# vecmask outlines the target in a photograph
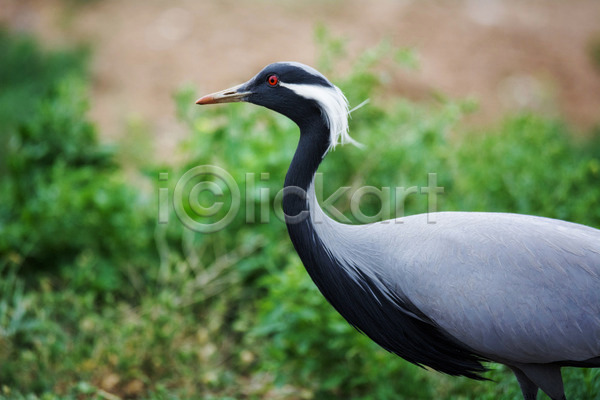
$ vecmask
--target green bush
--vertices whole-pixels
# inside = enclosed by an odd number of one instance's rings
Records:
[[[0,296],[0,395],[18,397],[19,390],[35,393],[72,387],[77,380],[76,370],[89,354],[91,337],[80,341],[79,319],[94,313],[98,304],[112,304],[114,296],[132,298],[130,283],[132,265],[157,265],[151,245],[149,206],[126,183],[113,160],[112,151],[98,144],[94,125],[86,117],[87,103],[84,79],[85,54],[80,51],[44,52],[32,39],[0,32],[0,78],[3,89],[0,93],[0,139],[4,145],[0,147],[0,281],[3,285]]]
[[[42,55],[30,40],[17,39],[15,44],[7,46],[14,54],[4,66],[4,76],[15,77],[2,93],[2,102],[19,106],[28,110],[27,118],[17,113],[1,127],[1,135],[7,144],[3,149],[3,167],[0,185],[0,260],[26,268],[55,272],[60,270],[68,281],[86,290],[92,289],[102,292],[116,289],[122,276],[119,264],[135,258],[148,244],[149,239],[144,225],[148,219],[147,213],[136,211],[136,204],[140,203],[141,197],[131,190],[117,171],[112,158],[112,152],[98,144],[94,126],[86,118],[87,105],[85,89],[77,64],[70,53],[63,57]],[[33,60],[27,80],[21,74],[22,61],[28,54]],[[70,68],[71,72],[51,73],[53,64],[58,68]],[[24,99],[32,96],[31,104],[26,104]],[[8,41],[5,36],[0,36],[0,40]]]
[[[63,77],[70,75],[84,76],[87,63],[87,52],[82,49],[74,50],[46,52],[41,50],[39,45],[32,37],[12,34],[0,26],[0,87],[0,129],[3,133],[2,137],[6,138],[5,132],[28,119],[35,114],[40,103]]]
[[[600,209],[597,204],[600,197],[600,149],[592,143],[578,143],[573,139],[574,135],[563,123],[531,115],[525,115],[507,119],[498,129],[483,135],[477,133],[468,136],[461,144],[457,154],[457,166],[455,166],[452,190],[461,196],[460,201],[454,200],[454,206],[470,210],[505,211],[546,216],[600,227]]]

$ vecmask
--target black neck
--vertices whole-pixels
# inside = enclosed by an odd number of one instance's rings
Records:
[[[339,260],[333,257],[317,234],[310,217],[311,210],[307,195],[308,189],[329,145],[329,131],[320,114],[316,114],[314,119],[296,121],[301,131],[299,144],[285,179],[283,205],[289,236],[307,271],[324,296],[348,322],[386,349],[418,365],[425,365],[452,375],[462,375],[481,380],[479,374],[486,369],[479,363],[484,359],[445,334],[423,315],[418,318],[413,317],[420,314],[419,310],[399,297],[392,297],[373,281],[374,277],[360,271],[363,266],[356,265],[351,268],[361,276],[358,281],[350,277]],[[313,205],[318,208],[315,198]]]
[[[288,190],[292,188],[297,188],[301,190],[291,190],[285,193],[283,199],[283,210],[287,216],[295,216],[304,211],[309,211],[306,197],[306,193],[321,162],[327,151],[329,144],[329,129],[325,124],[323,118],[317,114],[317,118],[304,120],[299,124],[301,133],[299,143],[287,173],[285,180],[284,187]]]

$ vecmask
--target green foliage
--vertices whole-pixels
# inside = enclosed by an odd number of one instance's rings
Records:
[[[41,51],[38,44],[30,37],[12,35],[0,26],[0,85],[0,131],[5,131],[25,121],[35,113],[40,102],[54,87],[55,83],[67,75],[74,74],[81,76],[83,75],[87,57],[82,50],[75,51],[45,52]]]
[[[572,135],[564,124],[532,115],[525,115],[509,119],[495,132],[475,137],[471,135],[462,143],[458,153],[459,163],[454,171],[456,186],[452,189],[461,194],[461,202],[455,201],[456,206],[472,210],[507,211],[529,214],[536,214],[600,227],[600,210],[597,206],[600,195],[600,188],[596,183],[600,178],[600,152],[589,144],[573,142]],[[486,188],[476,193],[474,188]]]
[[[15,44],[7,46],[14,53],[12,61],[5,64],[3,76],[14,77],[1,96],[4,102],[30,110],[27,118],[16,113],[2,128],[2,138],[8,145],[4,148],[2,178],[0,182],[0,257],[4,262],[29,269],[33,268],[53,272],[60,269],[70,283],[87,290],[93,289],[100,293],[116,289],[121,273],[112,260],[133,260],[129,255],[140,251],[148,240],[143,227],[147,215],[134,212],[136,203],[141,202],[116,171],[111,152],[97,143],[95,128],[85,117],[87,106],[85,91],[78,68],[70,53],[62,56],[45,56],[30,40],[17,39]],[[27,79],[21,75],[22,61],[28,54],[33,61]],[[57,68],[70,68],[70,73],[66,71],[51,73],[55,64]],[[29,104],[23,100],[30,95],[33,99]]]
[[[182,165],[146,167],[155,186],[147,191],[133,191],[109,150],[97,144],[94,126],[86,119],[85,83],[81,80],[80,59],[69,53],[43,53],[31,40],[3,35],[0,39],[12,55],[0,54],[7,90],[0,93],[0,102],[32,108],[22,114],[13,112],[0,132],[7,146],[1,147],[0,216],[0,399],[112,399],[117,398],[180,399],[388,399],[470,399],[520,398],[519,388],[510,371],[498,365],[486,375],[495,382],[475,382],[420,369],[382,350],[347,324],[320,295],[296,256],[274,205],[298,139],[297,129],[289,120],[266,110],[244,104],[199,108],[193,104],[194,89],[181,90],[175,97],[179,117],[191,132]],[[418,59],[411,50],[396,50],[386,42],[353,60],[349,73],[333,78],[355,106],[369,97],[373,102],[351,114],[352,135],[368,149],[338,148],[322,164],[324,199],[341,186],[351,186],[350,192],[334,204],[350,220],[349,198],[359,186],[391,187],[389,203],[395,205],[389,217],[428,211],[428,198],[418,190],[395,192],[395,188],[427,187],[428,173],[436,173],[437,185],[445,188],[436,205],[438,210],[482,210],[540,214],[600,227],[599,188],[600,148],[596,142],[575,142],[564,123],[533,115],[510,116],[501,125],[466,133],[460,119],[472,109],[472,103],[443,100],[424,105],[390,98],[385,105],[376,101],[393,68],[416,68]],[[230,222],[214,232],[193,232],[181,222],[202,228],[225,217],[235,192],[214,175],[185,175],[201,164],[224,168],[240,191],[240,207]],[[566,390],[573,398],[589,398],[600,390],[597,370],[566,369]],[[331,73],[345,55],[344,43],[321,28],[316,32],[325,50],[320,62]],[[383,199],[366,195],[359,204],[364,215],[377,216]],[[218,198],[199,191],[209,181],[224,192]],[[27,79],[19,78],[19,70],[26,59],[35,60]],[[184,203],[178,214],[173,207],[177,189]],[[214,214],[205,210],[217,200],[224,203]],[[27,104],[34,89],[38,95],[34,103]]]

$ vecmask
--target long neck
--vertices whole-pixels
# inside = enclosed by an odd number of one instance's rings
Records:
[[[283,198],[283,209],[286,216],[298,216],[303,212],[310,212],[307,199],[307,195],[309,187],[318,168],[323,158],[327,151],[328,146],[329,130],[320,115],[312,120],[307,120],[300,124],[301,133],[299,143],[296,151],[287,173],[284,186],[286,191]],[[291,223],[288,219],[288,229]],[[318,206],[315,201],[315,206]]]
[[[352,325],[367,335],[384,348],[418,365],[425,365],[452,375],[463,375],[480,380],[478,374],[486,369],[479,363],[484,359],[442,332],[406,299],[389,289],[381,280],[374,268],[366,268],[364,258],[348,257],[348,253],[357,255],[356,250],[350,251],[338,249],[342,236],[347,240],[348,228],[331,220],[320,210],[311,187],[314,176],[328,148],[328,128],[320,117],[313,120],[299,122],[301,133],[299,144],[285,179],[283,205],[288,231],[293,244],[307,271],[321,292],[338,312]],[[321,226],[312,220],[316,213],[321,219]],[[376,259],[377,254],[369,254]]]
[[[321,211],[314,195],[314,191],[311,187],[314,176],[328,148],[328,128],[319,114],[314,120],[308,120],[298,123],[301,131],[299,143],[285,179],[283,201],[282,205],[290,238],[298,254],[312,279],[327,298],[331,301],[327,288],[327,281],[322,274],[326,271],[335,272],[338,268],[327,255],[324,244],[318,236],[313,223],[313,218],[316,212],[327,218]]]

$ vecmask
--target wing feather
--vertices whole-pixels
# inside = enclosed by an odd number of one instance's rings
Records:
[[[381,276],[385,284],[458,340],[484,355],[520,362],[542,362],[581,361],[600,356],[600,231],[589,227],[552,219],[524,215],[493,213],[437,213],[434,224],[428,224],[426,216],[420,215],[404,218],[401,223],[368,225],[358,240],[370,248],[376,247],[386,255],[381,265],[365,264],[374,275]]]

